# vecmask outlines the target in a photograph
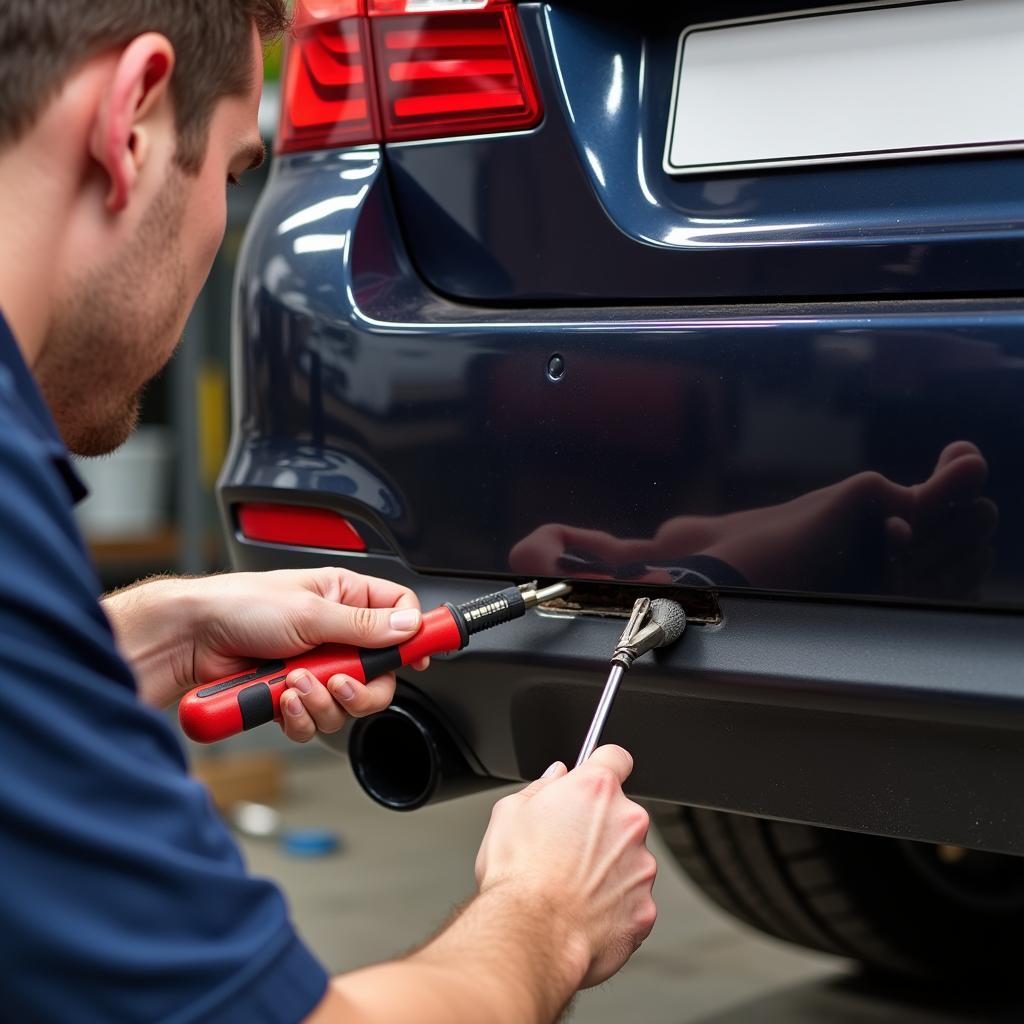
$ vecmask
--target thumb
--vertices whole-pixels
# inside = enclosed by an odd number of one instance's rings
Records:
[[[541,777],[535,780],[522,790],[520,795],[528,798],[531,797],[551,783],[553,781],[566,775],[568,770],[564,762],[558,761],[548,767]]]
[[[313,643],[341,643],[364,647],[384,647],[403,642],[416,633],[422,624],[422,616],[417,608],[374,608],[346,605],[319,598],[303,611],[299,632]]]
[[[581,771],[588,765],[600,765],[610,769],[619,780],[620,785],[625,783],[633,769],[633,759],[631,754],[623,748],[614,744],[607,744],[597,748],[586,762],[581,767]]]

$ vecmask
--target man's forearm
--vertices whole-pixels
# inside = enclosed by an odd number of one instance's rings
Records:
[[[182,579],[173,577],[157,577],[105,595],[101,603],[111,623],[120,650],[135,672],[140,700],[158,709],[167,706],[192,675],[192,647],[186,641],[191,634],[190,623],[195,616],[192,597]]]
[[[571,928],[544,899],[517,892],[515,882],[507,882],[477,896],[435,939],[402,960],[366,968],[334,978],[328,994],[306,1024],[472,1024],[549,1024],[558,1019],[582,981],[587,967],[587,953]]]

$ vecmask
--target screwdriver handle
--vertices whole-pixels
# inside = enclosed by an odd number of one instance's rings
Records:
[[[325,644],[294,658],[266,662],[256,667],[195,687],[179,702],[179,721],[186,735],[197,742],[211,743],[281,718],[280,699],[286,687],[286,678],[294,669],[305,668],[323,684],[335,674],[344,674],[364,683],[426,657],[461,649],[467,642],[468,636],[462,617],[452,604],[444,604],[424,614],[420,628],[413,637],[399,645],[374,650],[339,644]]]

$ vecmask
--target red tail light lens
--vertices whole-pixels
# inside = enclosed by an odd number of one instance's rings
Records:
[[[238,521],[243,536],[252,540],[289,545],[351,551],[366,551],[366,543],[351,523],[338,513],[327,509],[279,504],[254,503],[238,505]]]
[[[374,141],[420,139],[528,128],[538,123],[543,113],[512,0],[367,0],[336,0],[297,0],[295,37],[286,64],[279,149],[284,152]],[[371,65],[376,67],[376,90],[372,86]]]
[[[282,109],[277,150],[282,152],[326,148],[374,141],[379,137],[366,24],[359,16],[365,0],[301,0],[296,6],[294,34],[285,63],[282,92]]]
[[[523,44],[514,7],[504,3],[487,9],[430,14],[412,17],[372,17],[372,26],[384,136],[387,141],[490,132],[530,127],[540,120],[540,103]],[[370,0],[375,13],[382,5],[395,6],[390,0]]]

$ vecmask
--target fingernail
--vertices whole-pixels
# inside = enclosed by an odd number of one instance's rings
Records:
[[[309,694],[313,687],[313,678],[311,674],[307,673],[303,673],[293,683],[294,688],[303,694]]]
[[[300,700],[297,697],[293,696],[285,702],[285,709],[286,713],[296,716],[302,714],[304,709]]]
[[[541,778],[548,778],[556,775],[561,766],[561,762],[555,762],[549,766],[543,774]]]
[[[354,695],[354,689],[350,683],[345,681],[335,684],[335,692],[338,697],[343,700],[350,700]]]
[[[405,609],[399,611],[393,612],[390,617],[390,625],[392,629],[403,631],[411,630],[419,627],[421,617],[420,612],[414,609]]]

